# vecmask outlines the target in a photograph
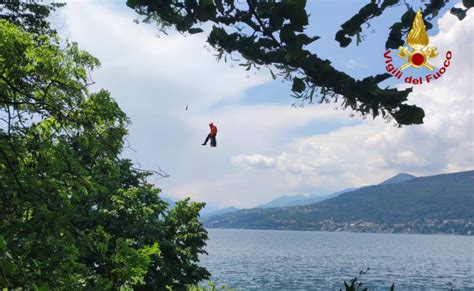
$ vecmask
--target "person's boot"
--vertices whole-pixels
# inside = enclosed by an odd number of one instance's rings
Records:
[[[208,144],[204,143],[200,145],[205,146]]]

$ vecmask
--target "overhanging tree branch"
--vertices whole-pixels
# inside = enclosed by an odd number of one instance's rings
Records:
[[[312,102],[314,98],[319,98],[319,102],[342,100],[342,106],[359,113],[363,116],[370,115],[374,117],[381,115],[385,118],[394,119],[399,125],[418,124],[423,122],[424,112],[419,106],[406,104],[411,89],[399,90],[392,88],[380,88],[379,84],[389,78],[390,74],[380,74],[357,80],[345,73],[334,68],[329,60],[319,58],[317,54],[306,49],[306,46],[318,39],[304,33],[308,20],[305,0],[283,1],[263,1],[247,0],[243,3],[234,1],[210,0],[203,1],[165,0],[151,3],[146,0],[128,0],[126,4],[139,14],[145,16],[145,21],[160,23],[162,28],[171,27],[182,33],[199,33],[204,31],[198,27],[210,22],[214,25],[208,36],[208,42],[216,51],[219,58],[237,53],[247,60],[241,64],[249,70],[261,66],[269,67],[274,78],[278,77],[292,81],[293,96],[303,101]],[[346,46],[352,40],[348,37],[359,34],[363,24],[380,15],[388,8],[399,4],[400,0],[386,0],[382,1],[372,1],[343,26],[337,37],[344,40]],[[433,18],[444,5],[446,1],[432,0],[426,6],[427,13]]]

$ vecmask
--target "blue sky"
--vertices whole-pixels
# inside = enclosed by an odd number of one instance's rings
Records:
[[[472,76],[472,12],[460,23],[444,9],[429,34],[440,55],[433,63],[439,66],[446,49],[452,49],[455,57],[446,75],[435,84],[416,88],[409,101],[423,106],[427,114],[425,125],[399,128],[380,119],[349,118],[350,110],[335,110],[338,104],[318,104],[297,108],[291,107],[290,84],[272,80],[267,70],[247,73],[238,64],[218,63],[205,47],[205,34],[199,34],[186,37],[170,31],[169,35],[157,35],[157,30],[151,25],[133,23],[136,14],[121,2],[103,1],[69,1],[67,7],[53,16],[59,28],[61,36],[78,42],[80,46],[100,59],[103,65],[91,75],[97,88],[108,88],[131,120],[128,139],[129,148],[122,153],[146,169],[161,168],[170,174],[170,178],[151,180],[167,194],[176,198],[190,197],[220,207],[230,206],[251,207],[285,194],[321,194],[379,182],[400,172],[422,175],[473,169],[473,122],[472,85],[465,76]],[[405,5],[391,9],[387,16],[372,21],[369,29],[364,30],[366,40],[360,45],[341,49],[333,38],[340,26],[368,1],[327,1],[308,1],[308,8],[311,15],[307,33],[322,37],[309,47],[321,57],[330,59],[335,67],[357,78],[384,72],[384,44],[388,34],[388,27],[405,12]],[[206,134],[211,120],[219,127],[218,148],[212,149],[200,145]],[[390,80],[387,85],[405,86]]]

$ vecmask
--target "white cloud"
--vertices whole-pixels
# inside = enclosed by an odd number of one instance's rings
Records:
[[[253,154],[255,155],[247,155],[249,156],[239,155],[231,160],[233,165],[252,169],[256,169],[254,168],[261,169],[272,168],[276,165],[275,159],[266,157],[261,155]]]
[[[430,44],[437,47],[440,55],[434,64],[439,68],[443,61],[444,52],[451,50],[454,55],[450,66],[442,78],[424,86],[415,87],[409,102],[421,105],[425,110],[426,116],[424,125],[399,128],[393,127],[379,119],[366,121],[361,124],[340,128],[329,133],[300,138],[286,145],[281,154],[265,155],[266,159],[275,160],[280,174],[280,179],[286,179],[289,189],[319,188],[323,183],[326,188],[335,190],[347,187],[379,182],[399,172],[408,172],[418,175],[427,175],[445,172],[468,170],[474,168],[473,145],[473,125],[474,117],[473,94],[473,54],[472,31],[474,14],[471,9],[464,21],[459,21],[448,12],[439,21],[440,33],[432,38]]]
[[[413,151],[407,150],[403,150],[398,152],[397,152],[396,156],[390,161],[393,166],[400,168],[402,167],[407,168],[413,168],[415,169],[427,165],[428,163],[426,160],[421,157],[417,156]]]

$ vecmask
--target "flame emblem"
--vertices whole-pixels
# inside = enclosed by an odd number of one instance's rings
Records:
[[[407,45],[414,50],[410,51],[410,49],[400,46],[398,56],[404,59],[407,59],[407,63],[403,64],[399,69],[403,70],[410,66],[416,68],[425,67],[431,70],[435,68],[426,61],[435,58],[438,54],[436,47],[432,47],[426,48],[429,43],[429,38],[426,32],[426,28],[423,19],[422,15],[421,10],[418,10],[407,38]]]

